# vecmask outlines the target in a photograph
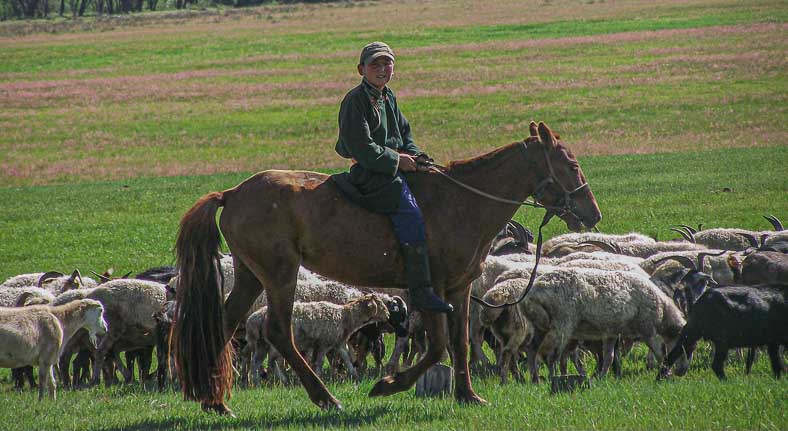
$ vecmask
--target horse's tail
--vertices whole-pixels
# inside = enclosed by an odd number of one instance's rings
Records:
[[[223,325],[223,301],[219,266],[221,238],[216,219],[218,208],[224,206],[224,193],[214,192],[202,197],[182,218],[175,247],[176,260],[179,276],[176,294],[176,304],[171,343],[175,358],[175,364],[185,399],[199,401],[207,405],[220,404],[231,395],[232,377],[232,347],[226,342]]]

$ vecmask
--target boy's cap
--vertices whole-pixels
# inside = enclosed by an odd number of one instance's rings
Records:
[[[361,53],[359,63],[365,65],[369,64],[376,59],[382,56],[388,56],[393,62],[395,59],[394,54],[392,50],[386,43],[382,42],[373,42],[366,45],[363,49]]]

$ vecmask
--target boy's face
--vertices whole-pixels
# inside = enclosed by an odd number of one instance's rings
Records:
[[[358,65],[359,74],[363,76],[374,86],[382,90],[393,77],[394,69],[394,61],[390,58],[386,56],[382,56],[377,58],[367,65],[361,64]]]

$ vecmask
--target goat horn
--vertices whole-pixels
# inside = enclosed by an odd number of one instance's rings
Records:
[[[697,231],[696,229],[690,226],[683,224],[681,224],[677,225],[685,229],[694,235]]]
[[[122,279],[126,279],[131,275],[132,271],[130,271],[128,272],[121,277]]]
[[[782,224],[780,220],[773,215],[768,215],[762,216],[766,219],[771,223],[775,231],[783,231],[784,229]]]
[[[747,239],[751,247],[758,248],[759,246],[758,241],[755,236],[749,233],[741,232],[736,232],[736,234],[743,237]]]
[[[101,282],[106,282],[111,280],[111,278],[106,276],[102,274],[99,274],[94,271],[91,270],[90,272],[94,275],[98,277],[103,281]]]
[[[690,229],[682,229],[673,227],[669,230],[679,233],[686,241],[690,242],[695,243],[695,238]],[[683,224],[682,227],[684,227]]]
[[[56,271],[45,272],[38,280],[37,283],[37,287],[41,287],[44,282],[52,278],[62,277],[64,274],[61,273]]]
[[[685,256],[677,255],[670,255],[672,256],[667,256],[659,259],[654,262],[655,266],[665,261],[670,260],[674,260],[680,263],[684,266],[692,269],[697,271],[698,270],[695,266],[695,263],[689,258]]]
[[[612,244],[602,241],[593,240],[589,240],[580,243],[577,245],[592,245],[597,247],[605,251],[612,253],[617,253],[617,251]]]
[[[708,256],[720,256],[728,252],[728,250],[724,250],[718,253],[710,253],[702,252],[698,253],[697,257],[698,259],[698,268],[697,270],[701,272],[703,271],[703,263],[705,257]]]

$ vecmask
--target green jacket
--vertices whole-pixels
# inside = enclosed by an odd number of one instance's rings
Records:
[[[381,92],[363,80],[361,84],[348,92],[341,104],[339,115],[339,136],[335,149],[340,156],[355,160],[349,172],[338,174],[332,176],[341,190],[354,202],[372,211],[386,213],[397,209],[401,193],[403,178],[398,174],[399,152],[417,156],[424,153],[414,144],[409,123],[399,109],[393,92],[387,87]]]

